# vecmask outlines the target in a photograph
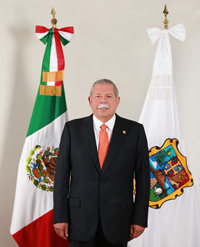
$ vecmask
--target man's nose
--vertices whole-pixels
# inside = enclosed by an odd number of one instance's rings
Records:
[[[102,103],[106,103],[106,97],[104,96],[102,96],[100,102]]]

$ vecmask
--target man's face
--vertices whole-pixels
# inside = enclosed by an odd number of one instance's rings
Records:
[[[120,99],[120,97],[116,98],[116,96],[114,92],[114,86],[111,84],[95,84],[93,88],[93,92],[91,97],[88,97],[88,100],[93,112],[94,116],[98,118],[100,121],[104,123],[110,120],[114,114],[118,105],[119,105]]]

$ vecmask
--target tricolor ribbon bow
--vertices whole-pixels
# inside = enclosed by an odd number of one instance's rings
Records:
[[[61,96],[60,93],[53,93],[54,90],[54,92],[58,89],[49,91],[46,93],[43,91],[47,88],[43,86],[62,86],[62,84],[64,77],[64,73],[65,63],[63,51],[61,42],[64,46],[70,42],[73,36],[74,32],[74,28],[72,27],[67,27],[59,29],[55,28],[47,29],[46,27],[42,26],[36,26],[36,36],[45,44],[47,43],[42,65],[42,76],[40,84],[40,94],[48,95],[52,95]],[[61,88],[59,91],[61,92]]]
[[[159,39],[161,34],[164,33],[169,33],[175,38],[181,41],[184,41],[186,36],[186,31],[184,26],[181,22],[181,24],[179,24],[169,29],[170,30],[166,29],[162,30],[158,28],[153,28],[147,29],[147,32],[152,43],[152,45]]]

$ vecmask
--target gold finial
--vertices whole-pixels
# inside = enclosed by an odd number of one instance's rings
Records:
[[[51,14],[53,15],[53,19],[51,20],[52,26],[53,27],[55,28],[57,23],[57,21],[55,17],[56,13],[55,9],[53,8],[52,7]]]
[[[169,13],[168,8],[167,10],[167,6],[165,3],[164,11],[163,12],[165,16],[165,20],[163,21],[164,25],[164,29],[168,29],[168,25],[169,21],[168,22],[167,16]]]

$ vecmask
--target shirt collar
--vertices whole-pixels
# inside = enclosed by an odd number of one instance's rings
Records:
[[[111,130],[113,130],[116,119],[116,114],[114,114],[112,118],[108,121],[105,123],[111,132],[113,131]],[[93,115],[93,122],[96,129],[97,130],[99,130],[101,125],[103,124],[100,120]]]

